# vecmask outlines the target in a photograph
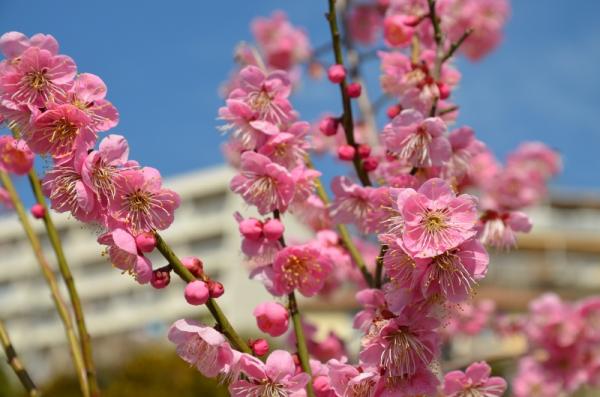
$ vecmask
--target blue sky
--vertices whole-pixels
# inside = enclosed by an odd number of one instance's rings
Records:
[[[268,14],[277,7],[286,10],[294,23],[306,27],[315,46],[328,42],[328,32],[324,16],[326,0],[296,1],[272,0],[250,1],[126,1],[106,0],[99,2],[27,0],[1,0],[0,5],[0,31],[17,30],[29,35],[38,32],[50,33],[59,40],[62,52],[74,57],[81,71],[99,74],[109,86],[109,98],[121,111],[121,123],[113,132],[125,135],[130,142],[132,157],[144,164],[157,167],[167,176],[223,162],[217,146],[224,139],[217,130],[216,112],[223,100],[217,95],[218,85],[228,76],[233,48],[239,40],[250,40],[249,23],[253,17]],[[497,51],[480,63],[458,62],[464,77],[454,99],[462,106],[461,122],[470,126],[501,157],[523,140],[542,140],[559,150],[564,156],[565,170],[555,183],[556,188],[599,190],[600,107],[600,24],[596,23],[600,10],[600,2],[589,0],[552,0],[536,1],[514,0],[511,20],[507,26],[505,40]],[[310,120],[323,112],[339,110],[338,92],[326,81],[303,85],[293,100],[303,118]]]

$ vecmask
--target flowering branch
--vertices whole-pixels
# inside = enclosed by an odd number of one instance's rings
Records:
[[[246,342],[238,334],[222,311],[220,307],[214,299],[209,298],[206,305],[216,322],[220,331],[227,336],[235,348],[245,353],[252,353],[252,351]],[[184,282],[189,283],[197,279],[183,264],[168,244],[163,239],[158,232],[153,232],[156,239],[156,247],[159,251],[172,267],[174,271]]]
[[[358,146],[354,137],[354,124],[350,96],[348,95],[346,78],[344,77],[339,84],[342,100],[343,109],[342,122],[347,143],[357,149]],[[335,5],[336,0],[329,0],[329,11],[326,15],[330,28],[335,59],[336,64],[344,65],[341,43],[341,37],[338,26]],[[372,184],[361,159],[358,151],[356,149],[352,160],[358,176],[361,182],[365,186],[371,186]]]
[[[2,320],[0,320],[0,341],[7,358],[7,362],[11,367],[19,379],[19,380],[27,392],[28,396],[32,397],[41,396],[35,384],[23,364],[18,356],[16,351],[13,346],[5,326]]]
[[[9,195],[18,217],[29,240],[35,256],[41,268],[44,277],[50,288],[51,294],[59,315],[63,323],[66,333],[68,342],[82,393],[86,397],[90,397],[90,389],[87,377],[86,369],[78,339],[73,327],[72,320],[68,309],[62,297],[54,274],[46,258],[43,253],[41,244],[37,235],[33,229],[30,223],[21,200],[17,193],[9,176],[5,171],[0,170],[0,179]]]
[[[43,220],[51,244],[55,253],[59,269],[63,279],[66,285],[72,306],[79,336],[79,341],[85,365],[91,396],[100,396],[100,389],[97,380],[97,376],[94,362],[89,332],[88,333],[82,306],[76,286],[63,249],[59,234],[50,215],[42,190],[40,181],[34,169],[29,172],[28,176],[36,201],[44,209],[43,214]]]

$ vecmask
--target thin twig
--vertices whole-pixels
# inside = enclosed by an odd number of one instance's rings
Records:
[[[207,301],[206,305],[216,322],[220,330],[229,340],[236,349],[251,355],[252,351],[246,342],[239,335],[235,330],[215,300],[211,298]],[[172,267],[174,272],[184,281],[188,283],[196,280],[196,278],[183,264],[168,244],[163,239],[158,232],[155,232],[156,243],[156,247],[159,251]]]
[[[339,83],[343,108],[342,122],[347,143],[356,149],[358,146],[354,137],[354,123],[352,113],[351,99],[348,95],[346,78]],[[329,0],[329,11],[326,15],[330,28],[335,59],[335,64],[344,65],[341,42],[341,36],[338,28],[337,17],[335,6],[335,0]],[[362,160],[357,149],[354,154],[353,163],[361,183],[365,186],[372,186],[368,173],[364,169]]]
[[[454,55],[454,54],[468,37],[472,34],[474,30],[470,28],[465,31],[457,41],[451,44],[451,46],[445,55],[442,57],[441,61],[442,65],[444,63]]]
[[[90,336],[87,330],[82,304],[70,269],[63,249],[59,234],[53,222],[44,197],[40,181],[34,169],[27,174],[36,200],[44,209],[44,215],[43,220],[51,244],[55,253],[59,269],[63,279],[66,285],[72,306],[79,336],[79,340],[87,375],[91,396],[96,397],[100,396],[100,389],[97,380],[97,376],[93,356]]]
[[[50,288],[51,294],[59,315],[63,323],[67,337],[70,350],[82,393],[85,397],[89,397],[90,393],[85,365],[77,336],[73,327],[71,316],[67,307],[61,295],[56,278],[43,252],[41,243],[30,222],[21,200],[8,174],[4,171],[0,171],[0,178],[4,186],[10,197],[18,217],[29,240],[33,251],[42,271],[43,276]]]
[[[5,326],[2,320],[0,320],[0,341],[7,358],[7,362],[10,366],[27,392],[28,396],[33,397],[37,397],[41,395],[31,377],[21,361],[17,353],[12,344]]]

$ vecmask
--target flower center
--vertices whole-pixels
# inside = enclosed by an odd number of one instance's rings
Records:
[[[418,369],[420,365],[426,365],[428,362],[428,356],[432,353],[429,348],[425,345],[405,327],[400,327],[396,333],[385,337],[388,343],[384,350],[381,360],[381,365],[388,370],[390,375],[394,377],[398,377],[409,376],[415,373]]]
[[[49,81],[46,76],[46,70],[39,71],[33,71],[26,73],[25,77],[27,82],[28,86],[37,91],[42,91],[47,85]]]
[[[283,270],[285,279],[287,284],[291,286],[295,287],[301,284],[308,279],[308,263],[294,255],[290,255]]]
[[[447,227],[446,222],[446,217],[443,212],[438,210],[439,211],[428,211],[425,216],[422,222],[424,226],[429,233],[434,233],[444,229]]]
[[[117,171],[116,167],[108,165],[102,164],[98,164],[93,170],[93,176],[94,186],[96,187],[97,191],[102,193],[107,196],[114,198],[116,193],[116,190],[114,181],[114,177]]]
[[[61,145],[67,145],[71,143],[73,139],[79,132],[79,128],[74,124],[65,118],[63,117],[55,122],[53,127],[52,134],[48,140],[52,143],[57,143]]]
[[[271,105],[272,98],[269,95],[265,90],[260,90],[259,92],[255,92],[250,94],[249,103],[252,108],[256,111],[262,114],[266,113]]]
[[[126,197],[129,207],[130,211],[136,213],[147,213],[150,207],[151,200],[152,198],[152,194],[148,192],[138,189]]]

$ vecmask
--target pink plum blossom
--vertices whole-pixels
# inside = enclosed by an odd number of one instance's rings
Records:
[[[110,214],[109,225],[121,225],[135,234],[155,229],[163,230],[170,226],[174,219],[174,210],[180,206],[180,198],[178,194],[171,190],[162,187],[162,179],[158,170],[150,167],[145,167],[140,169],[126,169],[119,172],[115,182],[116,193],[109,205]]]
[[[383,140],[387,149],[398,154],[400,158],[407,160],[410,164],[416,167],[423,167],[438,166],[449,160],[451,156],[451,147],[449,141],[444,135],[446,131],[446,125],[440,118],[436,117],[424,118],[422,114],[414,110],[404,110],[397,116],[384,128],[383,135]]]
[[[82,165],[81,175],[84,183],[90,189],[97,195],[104,205],[107,205],[108,201],[114,199],[117,192],[117,181],[120,167],[127,165],[129,151],[129,147],[125,137],[118,135],[109,135],[100,142],[99,149],[91,151],[86,157]]]
[[[104,245],[108,245],[108,253],[112,264],[116,267],[133,275],[139,284],[144,284],[150,282],[152,277],[152,264],[148,259],[138,253],[137,247],[134,236],[125,230],[117,228],[111,232],[105,233],[98,238],[98,242]]]
[[[91,129],[91,120],[87,114],[75,106],[68,104],[53,106],[46,111],[36,116],[33,122],[33,126],[29,133],[25,135],[25,139],[33,151],[40,154],[49,154],[59,163],[66,161],[77,151],[85,151],[91,148],[96,141],[97,137],[96,133]]]
[[[376,367],[372,367],[365,369],[357,368],[340,360],[332,359],[327,364],[329,369],[330,383],[337,396],[350,397],[374,397],[377,390],[380,377],[379,372]]]
[[[205,377],[214,377],[221,373],[228,371],[231,367],[234,357],[233,351],[223,335],[212,327],[206,326],[193,320],[179,319],[171,327],[168,334],[168,339],[177,346],[176,350],[178,355],[189,364],[195,366]]]
[[[464,372],[460,371],[453,371],[446,374],[444,378],[444,384],[443,389],[445,397],[469,397],[475,395],[483,397],[498,397],[502,395],[507,387],[507,383],[503,378],[497,377],[491,377],[491,367],[485,362],[478,362],[470,365]]]
[[[231,181],[231,189],[242,196],[247,203],[256,206],[260,214],[265,214],[277,210],[284,212],[287,208],[294,195],[294,182],[289,172],[282,166],[273,162],[266,156],[250,151],[242,153],[241,162],[241,170]]]
[[[0,170],[1,170],[19,175],[27,174],[32,168],[34,159],[34,155],[28,146],[26,142],[20,139],[16,139],[10,136],[6,135],[4,136],[0,136]]]
[[[30,38],[22,33],[13,31],[11,32],[7,32],[0,36],[0,51],[7,59],[12,60],[19,57],[30,47],[37,47],[48,51],[53,55],[57,55],[59,44],[53,36],[39,33],[34,35]]]
[[[404,220],[404,232],[402,236],[404,246],[415,258],[426,258],[436,256],[456,247],[476,234],[475,225],[477,219],[476,198],[466,194],[456,196],[447,183],[441,179],[434,178],[429,180],[421,186],[417,192],[412,191],[410,195],[405,196],[401,212]]]
[[[279,127],[293,120],[295,116],[288,100],[291,90],[291,85],[288,75],[282,71],[275,71],[267,74],[255,66],[248,66],[240,71],[240,77],[239,88],[234,89],[229,95],[225,106],[219,110],[219,117],[227,123],[221,128],[226,131],[231,129],[235,138],[239,140],[241,145],[247,149],[254,149],[264,143],[268,136],[279,134]]]
[[[106,131],[116,126],[119,119],[119,115],[117,110],[110,102],[105,99],[107,89],[105,84],[98,76],[88,73],[81,73],[75,79],[72,87],[68,94],[69,102],[84,112],[90,117],[92,126],[95,131]]]
[[[74,217],[83,222],[98,222],[102,220],[104,214],[98,198],[93,191],[83,182],[81,172],[86,153],[79,151],[67,162],[55,166],[46,173],[42,181],[42,188],[44,193],[50,200],[50,204],[51,208],[58,212],[70,212]]]
[[[302,29],[294,27],[288,20],[286,14],[281,11],[275,11],[270,18],[256,18],[252,23],[252,31],[258,43],[261,50],[265,55],[268,65],[274,68],[279,69],[288,70],[296,64],[307,60],[311,53],[310,43],[307,35]]]
[[[252,356],[243,353],[239,362],[240,370],[247,376],[230,384],[229,389],[232,397],[287,396],[304,396],[304,390],[305,386],[310,380],[310,376],[305,372],[296,373],[296,367],[291,354],[286,351],[280,350],[274,350],[268,357],[265,363]]]
[[[503,248],[510,248],[516,246],[516,241],[515,232],[521,232],[528,233],[532,227],[532,223],[529,217],[524,213],[517,211],[510,211],[501,213],[494,211],[486,211],[480,219],[478,227],[480,230],[480,239],[483,243],[494,247]]]
[[[323,286],[332,269],[332,264],[329,259],[321,254],[318,249],[310,245],[301,245],[299,246],[288,246],[279,251],[276,256],[272,265],[257,269],[254,274],[264,283],[266,287],[273,295],[280,296],[288,294],[297,289],[302,295],[310,297],[319,292]]]
[[[349,33],[356,42],[363,44],[371,44],[377,39],[377,34],[380,30],[382,25],[382,17],[377,7],[373,4],[358,4],[351,8],[348,23]]]
[[[63,55],[56,55],[45,49],[37,47],[28,47],[19,57],[19,61],[4,74],[0,75],[0,98],[19,104],[29,104],[39,107],[45,107],[48,101],[63,99],[71,86],[76,73],[76,65],[70,57]]]

